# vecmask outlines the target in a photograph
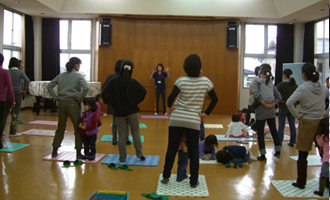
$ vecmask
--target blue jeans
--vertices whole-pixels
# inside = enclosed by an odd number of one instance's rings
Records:
[[[205,138],[205,130],[204,121],[201,121],[200,128],[200,141],[203,141]]]
[[[279,119],[278,134],[280,138],[280,143],[281,145],[284,137],[285,120],[287,116],[288,120],[290,128],[290,144],[295,144],[296,142],[296,133],[295,122],[295,118],[290,112],[288,109],[279,108],[278,119]]]
[[[184,153],[183,150],[179,150],[178,153],[178,164],[177,173],[177,177],[176,181],[180,182],[181,181],[188,177],[187,175],[187,171],[186,171],[188,163],[189,155],[188,153]]]

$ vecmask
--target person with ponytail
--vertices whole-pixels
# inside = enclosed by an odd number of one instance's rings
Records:
[[[47,86],[48,92],[50,93],[54,100],[58,101],[58,123],[57,128],[53,142],[52,147],[53,145],[52,157],[56,157],[58,154],[58,149],[61,145],[62,140],[63,140],[67,122],[67,116],[71,119],[74,129],[75,140],[76,158],[78,159],[82,159],[81,148],[82,150],[82,138],[79,127],[79,123],[81,118],[81,114],[80,105],[83,100],[88,93],[89,87],[84,77],[78,72],[80,68],[81,60],[76,57],[72,57],[66,64],[67,71],[60,74],[53,79]],[[54,88],[57,84],[57,95],[54,91]]]
[[[275,105],[281,102],[282,98],[276,87],[274,85],[272,80],[273,78],[271,72],[271,66],[268,64],[262,64],[260,67],[260,72],[259,77],[256,77],[252,84],[252,89],[254,97],[261,105],[257,107],[255,111],[257,128],[258,140],[259,149],[261,156],[258,157],[258,160],[263,161],[267,160],[265,156],[266,153],[264,137],[264,129],[266,120],[270,129],[273,139],[275,148],[275,152],[274,156],[280,159],[280,155],[281,147],[280,140],[276,128],[275,118],[276,116],[275,109]]]
[[[293,76],[293,73],[291,69],[285,69],[283,72],[283,82],[279,83],[277,87],[277,88],[280,93],[282,97],[282,101],[279,104],[278,121],[279,119],[278,132],[280,139],[280,143],[282,144],[284,136],[285,118],[287,117],[290,128],[290,141],[288,145],[293,147],[295,145],[296,141],[296,135],[295,118],[290,112],[287,107],[286,104],[287,99],[289,98],[298,87],[295,80]]]
[[[301,76],[304,81],[295,91],[289,98],[286,102],[286,104],[291,114],[299,120],[299,125],[297,137],[296,148],[298,150],[297,171],[298,176],[296,182],[292,183],[292,185],[301,189],[305,188],[307,177],[307,166],[308,162],[307,159],[309,151],[312,149],[313,144],[313,140],[319,123],[321,119],[328,116],[329,110],[325,111],[325,103],[324,105],[325,98],[329,96],[329,91],[324,84],[319,83],[319,74],[316,70],[315,66],[310,63],[305,63],[302,67],[302,72]],[[301,106],[301,110],[299,113],[295,106],[295,105],[298,100]]]
[[[20,114],[21,106],[23,99],[29,89],[29,86],[30,80],[23,71],[19,70],[19,62],[17,58],[13,57],[12,57],[9,62],[8,66],[12,84],[14,90],[16,103],[14,107],[12,109],[12,104],[7,94],[5,106],[4,115],[5,116],[2,123],[6,124],[7,117],[11,108],[11,119],[9,137],[14,137],[21,136],[21,134],[17,132],[17,128],[19,115]],[[24,82],[24,87],[22,87],[21,81],[23,80]]]
[[[117,122],[118,131],[119,139],[118,147],[119,151],[119,158],[120,162],[125,162],[127,157],[126,148],[126,140],[128,136],[128,129],[127,122],[131,128],[131,132],[133,139],[134,147],[136,151],[136,156],[142,160],[146,160],[142,152],[142,147],[139,128],[139,110],[138,104],[142,102],[146,96],[147,90],[136,80],[131,77],[133,72],[134,66],[133,62],[129,60],[126,60],[122,62],[120,70],[118,77],[111,79],[102,92],[102,96],[104,103],[113,105],[113,107]]]

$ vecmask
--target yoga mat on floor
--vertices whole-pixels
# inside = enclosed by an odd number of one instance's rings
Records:
[[[307,157],[308,165],[309,166],[320,166],[322,165],[321,161],[321,157],[318,155],[310,155]],[[298,156],[290,156],[290,158],[296,161],[298,160]]]
[[[319,181],[317,180],[308,180],[305,189],[300,189],[291,185],[296,180],[272,180],[272,185],[280,192],[283,197],[288,198],[304,198],[323,199],[329,199],[329,189],[325,187],[324,195],[325,196],[321,197],[313,193],[313,192],[318,190],[319,188]]]
[[[59,122],[55,121],[47,121],[41,120],[38,120],[34,121],[28,122],[28,124],[43,125],[57,126],[57,123]]]
[[[111,135],[103,135],[101,139],[101,141],[110,142],[114,141],[113,140],[113,136]],[[133,142],[133,138],[130,134],[129,137],[129,141]],[[141,142],[144,142],[144,136],[140,136],[141,140]]]
[[[48,155],[43,158],[43,160],[48,161],[60,161],[62,162],[67,160],[73,162],[76,160],[76,151],[64,151],[60,152],[60,150],[57,157],[51,157],[51,155]],[[100,161],[106,154],[104,154],[96,153],[95,158],[95,160],[91,161],[87,160],[89,159],[83,160],[81,160],[85,163],[96,163]]]
[[[285,127],[290,127],[289,124],[285,124]],[[295,124],[295,127],[298,128],[299,126],[299,124]]]
[[[209,194],[206,182],[205,177],[204,175],[199,175],[198,177],[199,185],[195,188],[191,188],[189,182],[189,178],[186,179],[180,182],[176,182],[176,174],[171,174],[170,180],[167,184],[163,184],[160,182],[163,178],[161,173],[159,176],[156,194],[159,195],[175,196],[182,197],[209,197]]]
[[[204,124],[204,127],[207,128],[220,129],[224,128],[223,127],[223,125],[221,124]]]
[[[144,123],[140,123],[139,126],[139,128],[147,128],[147,127]],[[112,127],[112,124],[111,125]]]
[[[21,134],[28,135],[43,136],[55,136],[55,130],[51,130],[35,129],[31,129],[24,132],[21,132]]]
[[[164,115],[142,115],[141,113],[141,118],[144,119],[168,119],[169,117],[170,116]]]
[[[216,136],[218,141],[257,141],[257,139],[252,137],[246,138],[243,137],[241,138],[225,137],[225,135],[214,135]]]
[[[200,158],[200,159],[199,163],[202,164],[221,164],[219,163],[215,160],[204,160]]]
[[[290,140],[290,136],[286,135],[284,135],[283,140],[284,141],[289,141]],[[273,139],[271,138],[265,138],[265,141],[273,141]]]
[[[0,152],[13,152],[26,147],[30,145],[29,144],[13,143],[7,142],[3,142],[4,147],[5,145],[8,146],[1,149],[0,148]]]
[[[145,156],[146,159],[143,161],[135,155],[127,155],[126,162],[120,162],[119,159],[119,155],[117,154],[109,154],[102,160],[101,164],[108,164],[112,163],[120,165],[126,165],[145,166],[158,166],[159,160],[160,160],[160,156]]]

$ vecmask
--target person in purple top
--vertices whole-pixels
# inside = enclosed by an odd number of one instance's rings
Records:
[[[154,69],[152,69],[152,73],[150,76],[150,80],[153,79],[155,79],[155,85],[156,103],[156,111],[154,115],[158,115],[159,109],[159,97],[161,93],[163,105],[163,111],[164,115],[167,115],[166,111],[165,98],[166,85],[165,84],[165,78],[170,78],[169,69],[169,68],[167,65],[166,72],[167,73],[163,72],[164,68],[163,63],[162,65],[161,63],[157,65],[157,71],[156,73]]]
[[[0,52],[0,149],[4,148],[3,147],[2,140],[2,134],[4,130],[5,125],[3,118],[8,116],[4,116],[5,108],[6,96],[6,92],[8,92],[10,99],[12,109],[15,105],[15,99],[14,92],[12,84],[10,75],[8,70],[3,69],[2,66],[4,58],[2,54]]]
[[[216,157],[216,152],[214,146],[218,147],[218,144],[216,136],[213,133],[205,138],[205,140],[201,141],[199,145],[199,153],[201,158],[205,160],[211,160],[212,158],[215,159]],[[206,155],[207,154],[211,154],[211,157]]]

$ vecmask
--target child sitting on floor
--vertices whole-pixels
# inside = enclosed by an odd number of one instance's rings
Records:
[[[231,162],[240,163],[244,163],[250,161],[250,153],[248,149],[244,146],[232,145],[228,145],[230,146],[226,146],[222,149],[216,153],[216,158],[218,163],[227,164],[225,163]]]
[[[103,100],[101,94],[97,94],[99,95],[96,95],[95,99],[97,108],[96,112],[97,120],[97,127],[100,127],[102,124],[100,119],[100,115],[101,116],[105,114],[101,111],[101,103],[103,103]]]
[[[247,126],[240,121],[240,117],[239,114],[236,113],[232,115],[232,122],[227,126],[229,127],[227,133],[225,137],[231,137],[238,138],[245,137],[249,137],[247,133]],[[242,128],[243,129],[246,133],[242,132]]]
[[[177,177],[176,181],[180,182],[187,178],[188,177],[186,169],[188,169],[187,168],[189,157],[187,145],[185,133],[183,133],[180,144],[178,154],[178,162],[177,173]]]
[[[211,134],[204,139],[206,140],[201,141],[199,145],[199,149],[200,157],[205,160],[210,160],[215,159],[216,154],[214,146],[218,147],[217,137],[213,134]]]
[[[315,139],[315,143],[319,150],[319,154],[321,157],[322,166],[319,181],[319,189],[318,191],[314,191],[314,194],[316,194],[320,196],[323,196],[324,190],[326,186],[329,188],[329,118],[323,118],[320,122],[317,130]]]
[[[97,137],[98,130],[97,123],[97,117],[95,112],[97,108],[96,109],[96,104],[94,99],[90,98],[84,100],[84,111],[79,126],[81,129],[81,133],[83,137],[84,151],[84,155],[82,159],[94,160],[95,159],[96,149],[96,145],[95,145]]]

